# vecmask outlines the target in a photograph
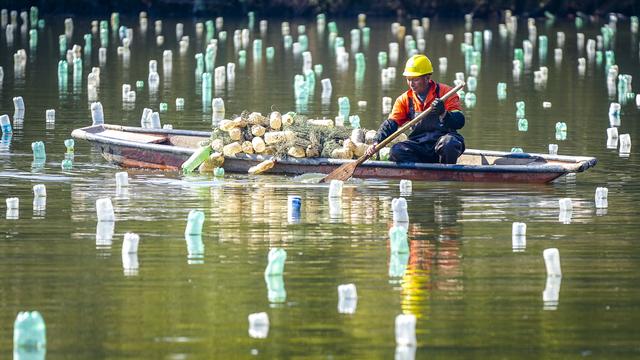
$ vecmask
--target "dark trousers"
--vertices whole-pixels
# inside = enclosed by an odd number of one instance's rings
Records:
[[[433,163],[455,164],[459,156],[464,152],[465,148],[464,143],[460,135],[446,134],[437,139],[434,146],[432,141],[423,142],[418,140],[407,140],[394,144],[391,148],[389,160],[397,162],[410,162]]]

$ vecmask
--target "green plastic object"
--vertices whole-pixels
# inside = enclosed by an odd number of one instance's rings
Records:
[[[188,263],[191,264],[203,263],[202,259],[204,258],[205,250],[204,244],[202,240],[202,235],[185,235],[185,240],[187,245],[188,257]]]
[[[168,110],[168,104],[164,102],[160,103],[159,106],[160,112],[167,112]]]
[[[71,170],[73,167],[73,162],[71,159],[67,158],[65,158],[61,163],[61,168],[64,170]]]
[[[499,82],[497,85],[497,94],[498,100],[502,100],[506,99],[507,95],[507,84],[503,82]]]
[[[409,253],[391,253],[389,264],[389,273],[388,273],[390,277],[402,277],[406,270],[409,258]]]
[[[214,167],[213,173],[215,177],[224,177],[225,172],[224,168],[220,167],[216,167],[215,169]]]
[[[314,67],[314,71],[317,77],[321,77],[323,70],[323,65],[321,64],[315,64]]]
[[[14,323],[14,349],[23,348],[37,349],[46,347],[46,326],[42,315],[37,311],[26,311],[22,312],[19,312]]]
[[[205,218],[204,212],[197,210],[191,210],[188,215],[186,228],[185,231],[185,236],[192,235],[202,235],[202,229]]]
[[[525,102],[523,101],[519,101],[517,102],[516,103],[516,118],[520,119],[525,117]]]
[[[380,51],[378,54],[378,63],[380,68],[386,68],[388,63],[388,56],[386,51]]]
[[[265,274],[265,282],[267,286],[268,294],[268,298],[269,302],[274,303],[285,303],[287,294],[286,291],[283,276],[279,275],[270,276]]]
[[[409,247],[408,242],[407,231],[405,227],[399,226],[393,226],[389,231],[390,243],[391,253],[398,253],[396,254],[405,253],[409,253]]]
[[[204,146],[196,150],[191,157],[184,162],[181,166],[182,172],[186,174],[192,172],[199,166],[210,156],[211,152],[211,146]]]
[[[271,248],[268,254],[268,264],[263,275],[267,276],[282,275],[284,271],[284,267],[287,255],[285,250],[281,248]]]
[[[528,130],[528,123],[527,119],[523,118],[522,118],[518,120],[518,131],[525,132]]]
[[[67,150],[67,153],[74,153],[74,143],[75,145],[74,139],[70,139],[72,138],[64,140],[64,144]]]
[[[33,151],[34,161],[44,161],[46,158],[45,144],[41,141],[35,141],[37,142],[32,142],[31,146]]]

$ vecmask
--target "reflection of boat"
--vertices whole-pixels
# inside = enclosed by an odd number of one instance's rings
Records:
[[[537,183],[547,183],[565,174],[585,171],[596,164],[596,158],[585,157],[488,151],[467,149],[456,164],[397,163],[388,161],[367,161],[355,169],[354,177],[365,178],[382,178],[424,180],[491,182],[516,183],[520,182]],[[158,129],[148,129],[104,124],[77,129],[72,132],[73,137],[91,142],[103,155],[109,161],[122,166],[178,171],[182,163],[190,157],[198,147],[198,143],[209,138],[210,133],[202,131]],[[298,175],[311,172],[328,174],[339,166],[350,160],[322,158],[290,158],[278,160],[269,173]],[[250,168],[271,156],[239,154],[234,157],[226,157],[224,164],[225,172],[246,172]]]

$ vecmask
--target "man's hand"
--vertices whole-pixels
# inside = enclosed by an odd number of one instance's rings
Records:
[[[439,98],[435,98],[431,104],[432,109],[433,107],[433,112],[441,119],[444,115],[446,111],[444,106],[444,102]]]
[[[370,145],[365,152],[365,155],[370,156],[374,154],[375,146],[376,148],[377,143],[374,143]]]

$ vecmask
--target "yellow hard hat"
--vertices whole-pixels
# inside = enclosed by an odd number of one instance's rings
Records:
[[[414,55],[407,60],[403,74],[403,76],[410,77],[415,77],[433,73],[433,69],[432,64],[428,57],[424,55]]]

